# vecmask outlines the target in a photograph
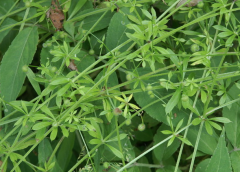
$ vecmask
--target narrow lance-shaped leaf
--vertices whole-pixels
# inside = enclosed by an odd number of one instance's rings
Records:
[[[21,89],[26,76],[26,73],[22,71],[22,67],[25,65],[29,65],[31,62],[35,53],[37,47],[38,39],[38,34],[37,27],[30,27],[25,29],[18,34],[13,41],[11,45],[3,57],[2,63],[0,67],[0,93],[4,98],[7,101],[12,101],[16,99]]]
[[[173,95],[167,104],[165,110],[167,114],[171,112],[172,110],[177,104],[180,98],[181,88],[180,86]]]

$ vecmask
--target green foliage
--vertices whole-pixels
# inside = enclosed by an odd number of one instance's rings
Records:
[[[240,171],[239,163],[240,159],[239,148],[240,144],[239,101],[240,83],[239,60],[240,28],[239,1],[220,0],[212,1],[190,0],[147,0],[143,1],[131,0],[106,1],[102,0],[55,0],[56,5],[50,1],[0,0],[0,7],[0,158],[0,171],[49,171],[53,172],[92,171],[127,172],[153,171],[162,172],[213,171],[236,172]]]

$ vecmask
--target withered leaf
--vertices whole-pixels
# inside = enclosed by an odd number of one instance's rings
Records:
[[[73,70],[78,71],[77,67],[74,62],[74,60],[71,60],[69,66],[67,67],[71,70]]]
[[[195,6],[201,1],[203,0],[191,0],[190,2],[185,5],[185,6],[190,7]],[[177,8],[178,7],[185,3],[187,0],[182,0],[177,4]]]
[[[57,30],[61,30],[63,27],[63,22],[65,17],[63,12],[59,4],[58,0],[52,0],[51,5],[50,12],[49,16],[53,24],[56,29]]]

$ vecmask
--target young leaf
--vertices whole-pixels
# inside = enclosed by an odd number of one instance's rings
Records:
[[[203,90],[201,90],[201,100],[204,104],[207,100],[207,95],[205,91]]]
[[[210,125],[214,127],[214,128],[218,130],[222,130],[221,126],[214,122],[210,121],[208,121]]]
[[[120,151],[113,147],[107,144],[105,144],[116,156],[122,159],[123,157],[123,155]]]
[[[177,132],[182,125],[183,123],[183,119],[180,121],[179,122],[176,127],[175,132]]]
[[[102,141],[99,139],[92,139],[88,142],[91,144],[102,144]]]
[[[115,13],[110,22],[109,25],[106,38],[106,45],[109,51],[113,49],[122,43],[128,40],[128,37],[126,36],[126,32],[131,33],[133,32],[128,28],[125,26],[128,24],[130,24],[130,22],[127,16],[121,13]],[[126,51],[129,47],[132,44],[130,43],[129,43],[125,45],[118,51],[122,52]],[[127,13],[129,9],[127,8],[121,8],[121,11]]]
[[[6,18],[2,24],[1,23],[0,30],[1,30],[11,25],[16,23],[16,21],[10,18]],[[11,29],[10,27],[9,29],[2,31],[0,35],[0,43],[1,43],[4,37],[8,34]]]
[[[217,30],[224,31],[230,31],[230,30],[223,26],[219,25],[214,25],[216,26],[212,26]]]
[[[169,130],[165,130],[161,131],[163,134],[172,134],[173,132]]]
[[[205,121],[205,127],[209,135],[212,135],[213,134],[213,130],[211,126],[208,121]]]
[[[119,141],[118,140],[118,136],[116,136],[112,138],[105,142]],[[120,140],[124,139],[127,135],[128,134],[120,134],[119,136]]]
[[[181,87],[179,87],[168,102],[166,106],[165,111],[167,114],[171,112],[174,107],[176,106],[180,98],[181,94]]]
[[[39,130],[48,126],[52,124],[52,122],[41,122],[36,124],[31,128],[34,130]]]
[[[69,84],[67,84],[64,86],[59,90],[58,89],[57,96],[61,96],[66,93],[66,92],[69,88],[71,86],[70,82]]]
[[[69,17],[68,18],[69,21],[82,7],[87,1],[88,0],[80,0],[82,1],[77,1],[79,2],[75,5],[76,6],[72,8],[74,8],[71,13]],[[68,12],[70,12],[69,10]]]
[[[175,138],[175,136],[173,136],[168,142],[167,147],[169,147],[173,142]]]
[[[192,146],[191,142],[189,141],[185,138],[177,137],[179,139],[186,144],[190,146]]]
[[[61,76],[63,77],[58,77],[52,80],[50,84],[51,85],[58,85],[63,84],[71,81],[69,80],[71,79]]]
[[[142,9],[143,14],[151,20],[152,18],[151,14],[146,10],[144,9]]]
[[[41,110],[53,119],[55,119],[54,115],[52,113],[46,105],[43,105],[41,108]]]
[[[69,136],[69,132],[68,131],[65,127],[66,126],[61,125],[60,127],[64,136],[67,137]]]
[[[51,141],[55,140],[56,137],[58,132],[58,127],[54,127],[50,135],[50,137]]]
[[[192,122],[193,125],[197,125],[201,123],[202,119],[200,118],[195,118]]]
[[[213,117],[215,118],[210,118],[209,120],[223,123],[230,123],[231,122],[228,118],[224,117]]]

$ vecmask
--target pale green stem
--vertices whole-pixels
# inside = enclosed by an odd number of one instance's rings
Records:
[[[50,128],[44,135],[41,139],[37,140],[39,141],[35,143],[27,152],[26,154],[25,152],[25,154],[14,167],[11,171],[12,172],[16,169],[15,168],[19,166],[22,161],[24,161],[25,158],[32,152],[35,147],[37,147],[38,144],[49,134],[50,134],[53,128]]]
[[[196,142],[194,148],[193,156],[191,162],[189,172],[192,172],[194,163],[197,150],[200,138],[202,129],[203,127],[203,122],[204,124],[203,120],[200,125],[199,131],[197,137]]]
[[[30,7],[28,7],[25,12],[25,14],[23,20],[23,21],[26,20],[30,10]],[[22,30],[24,26],[25,22],[23,22],[20,27],[19,32],[19,34]],[[32,2],[32,0],[29,1]]]

